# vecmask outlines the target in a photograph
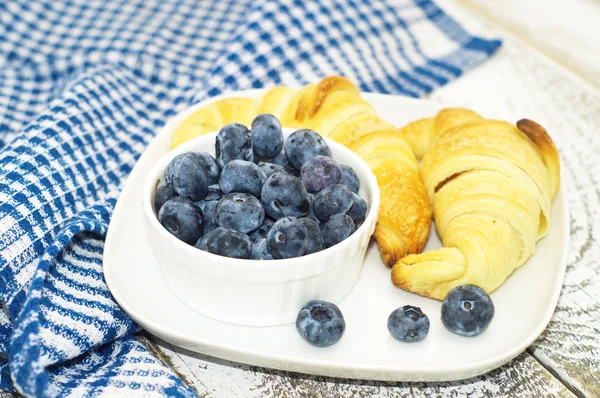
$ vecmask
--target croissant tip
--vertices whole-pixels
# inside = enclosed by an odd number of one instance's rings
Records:
[[[540,129],[545,131],[545,128],[538,123],[530,119],[524,118],[518,120],[516,124],[518,128],[522,130],[525,129]]]
[[[538,123],[532,120],[523,118],[517,121],[516,125],[518,129],[528,136],[542,151],[550,151],[554,157],[558,158],[557,150],[554,143],[552,139],[545,128]]]

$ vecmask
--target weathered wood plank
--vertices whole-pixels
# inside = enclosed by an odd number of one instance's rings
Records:
[[[473,9],[482,17],[512,33],[531,46],[539,50],[587,81],[600,88],[600,42],[595,39],[600,33],[598,22],[600,18],[600,2],[587,0],[571,0],[567,2],[560,0],[497,0],[493,1],[479,0],[457,0],[460,5]]]
[[[431,383],[394,383],[330,378],[277,371],[235,363],[191,352],[150,337],[169,359],[169,365],[186,376],[186,380],[197,389],[201,397],[304,397],[362,397],[461,397],[508,396],[531,397],[547,396],[574,397],[572,393],[527,353],[522,354],[509,364],[482,376],[457,382]]]

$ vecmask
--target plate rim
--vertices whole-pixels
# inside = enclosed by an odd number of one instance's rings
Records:
[[[463,365],[453,366],[451,374],[457,377],[442,377],[449,372],[449,366],[410,366],[399,363],[398,367],[357,365],[352,362],[339,363],[316,358],[308,359],[304,357],[284,357],[250,349],[239,349],[228,344],[210,340],[202,340],[201,336],[192,335],[172,330],[136,313],[134,309],[115,287],[112,269],[105,260],[107,256],[103,255],[103,269],[106,283],[115,300],[124,311],[137,323],[152,334],[179,347],[184,347],[192,351],[236,362],[299,373],[321,375],[329,377],[371,380],[405,381],[409,379],[394,377],[372,377],[360,376],[359,378],[340,376],[344,372],[382,373],[388,375],[411,374],[410,381],[452,381],[480,375],[503,365],[525,351],[545,330],[555,311],[564,283],[568,260],[570,237],[570,217],[566,187],[564,183],[564,167],[560,169],[561,182],[559,188],[562,201],[563,243],[564,247],[555,285],[552,290],[550,302],[542,320],[528,337],[510,349],[489,358]],[[167,134],[177,125],[197,110],[219,100],[238,97],[256,97],[265,92],[265,88],[235,91],[208,98],[184,109],[169,119],[165,125],[160,129],[139,158],[124,184],[114,209],[111,222],[120,212],[124,202],[122,193],[129,190],[133,176],[140,172],[138,166],[149,153],[148,149],[162,136]],[[454,106],[429,100],[387,94],[362,92],[361,94],[368,103],[374,100],[414,103],[440,109]],[[105,240],[104,251],[111,247],[115,235],[109,225]],[[305,372],[294,368],[308,365],[319,372]],[[233,353],[237,357],[260,359],[260,361],[241,361],[237,359],[229,359]],[[190,345],[208,347],[212,348],[203,352],[189,348]],[[273,363],[287,365],[287,367],[261,364],[265,360],[269,360]],[[334,368],[335,372],[326,372]]]

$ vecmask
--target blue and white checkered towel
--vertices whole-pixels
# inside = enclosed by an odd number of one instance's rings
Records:
[[[360,0],[313,1],[295,0],[124,0],[108,2],[104,0],[0,1],[0,270],[0,389],[16,390],[28,396],[91,396],[103,393],[190,396],[196,395],[133,336],[139,328],[114,302],[103,279],[102,264],[103,239],[122,183],[157,130],[172,116],[191,103],[225,91],[282,84],[293,85],[314,82],[329,74],[344,74],[365,91],[421,96],[457,77],[495,52],[501,42],[473,37],[429,0],[366,1]]]

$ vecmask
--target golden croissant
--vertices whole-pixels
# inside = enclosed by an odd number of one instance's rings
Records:
[[[421,175],[433,208],[436,228],[444,247],[440,249],[404,257],[392,268],[392,281],[397,287],[440,300],[453,288],[462,284],[475,284],[490,293],[502,284],[511,273],[525,263],[535,250],[536,242],[547,234],[550,223],[551,202],[558,189],[560,176],[558,152],[547,132],[535,122],[524,119],[514,125],[507,122],[485,119],[471,111],[463,109],[444,109],[434,117],[413,122],[400,130],[421,160]]]
[[[284,87],[274,87],[258,98],[232,98],[220,100],[197,111],[186,119],[176,130],[172,139],[172,148],[199,135],[218,130],[227,123],[237,122],[248,125],[257,114],[268,113],[276,116],[284,127],[295,128],[307,128],[347,146],[361,156],[370,167],[377,178],[380,191],[380,213],[374,235],[378,243],[383,261],[390,267],[407,254],[421,252],[429,235],[431,209],[426,192],[418,173],[418,163],[410,147],[397,128],[378,117],[373,107],[361,98],[359,90],[347,79],[337,76],[330,76],[315,84],[309,84],[298,90]]]

